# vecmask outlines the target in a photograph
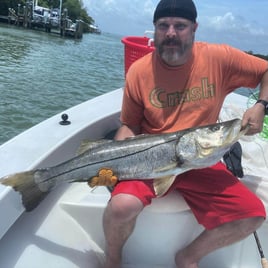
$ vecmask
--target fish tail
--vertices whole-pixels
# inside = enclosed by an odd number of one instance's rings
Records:
[[[0,183],[7,186],[11,186],[14,190],[19,192],[21,194],[22,198],[22,202],[26,210],[26,211],[30,211],[37,207],[40,202],[46,197],[49,192],[49,190],[45,191],[41,191],[39,185],[38,187],[38,183],[35,182],[35,178],[34,176],[36,172],[37,171],[30,171],[26,172],[23,172],[8,176],[5,177],[0,180]]]

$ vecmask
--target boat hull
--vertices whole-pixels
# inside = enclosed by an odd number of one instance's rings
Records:
[[[20,195],[11,189],[0,186],[0,211],[1,215],[0,242],[0,267],[9,268],[46,268],[50,267],[57,268],[102,268],[104,253],[104,237],[102,227],[102,218],[104,210],[110,197],[109,191],[104,187],[92,189],[85,183],[75,183],[61,186],[52,192],[33,212],[25,213],[21,205]],[[2,163],[9,163],[12,158],[15,164],[6,165],[0,172],[1,176],[28,169],[53,165],[74,156],[81,141],[85,139],[98,139],[105,136],[120,125],[119,119],[122,95],[122,90],[120,89],[87,102],[64,112],[68,114],[71,126],[59,126],[60,115],[51,118],[29,130],[0,147],[0,156]],[[160,267],[171,268],[175,267],[174,258],[176,251],[184,247],[203,231],[203,227],[199,225],[183,199],[178,193],[174,192],[167,196],[153,200],[152,204],[144,209],[138,218],[135,230],[125,245],[123,253],[123,268],[155,268]],[[253,235],[240,242],[212,253],[203,259],[200,264],[200,268],[253,268],[261,267],[258,249]],[[258,231],[264,252],[268,252],[268,225],[267,221]],[[231,102],[245,106],[245,99],[231,96]],[[245,181],[258,193],[258,187],[248,177]],[[258,141],[264,149],[266,141]],[[265,201],[265,194],[260,195]]]

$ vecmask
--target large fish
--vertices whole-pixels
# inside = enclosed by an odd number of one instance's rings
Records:
[[[143,179],[149,179],[154,178],[154,185],[156,193],[160,196],[165,193],[172,183],[177,175],[191,169],[197,169],[211,166],[220,160],[224,154],[239,138],[245,131],[241,131],[241,120],[235,119],[228,121],[206,126],[188,129],[172,133],[148,135],[141,135],[121,141],[104,140],[92,143],[86,150],[75,157],[56,166],[19,173],[3,177],[0,182],[5,185],[10,186],[21,193],[23,205],[27,211],[34,209],[48,193],[51,190],[56,186],[65,182],[76,182],[87,181],[91,186],[98,185],[108,185],[109,179],[112,186],[116,181],[116,177],[120,180]]]

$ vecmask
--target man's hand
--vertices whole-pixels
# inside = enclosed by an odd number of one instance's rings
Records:
[[[263,105],[261,104],[255,104],[255,105],[248,109],[244,114],[242,120],[242,128],[247,128],[245,127],[249,126],[248,130],[246,133],[246,135],[253,135],[261,132],[263,127],[263,123],[265,114],[264,112]]]

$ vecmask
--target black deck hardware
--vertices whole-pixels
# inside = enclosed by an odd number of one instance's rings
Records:
[[[62,121],[59,122],[60,125],[70,125],[71,123],[72,122],[68,120],[68,115],[64,113],[64,114],[61,115]]]

